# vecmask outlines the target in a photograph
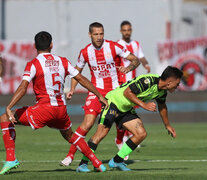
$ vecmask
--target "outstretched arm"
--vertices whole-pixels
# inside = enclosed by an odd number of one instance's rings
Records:
[[[132,62],[126,67],[121,66],[119,67],[119,71],[126,74],[127,73],[135,69],[140,65],[140,61],[139,60],[136,56],[131,53],[125,58],[130,61]]]
[[[71,81],[71,87],[69,92],[67,93],[66,97],[69,101],[71,99],[73,94],[74,94],[75,89],[78,83],[78,81],[74,78],[72,78]],[[84,68],[79,68],[78,66],[74,67],[81,73],[83,69]]]
[[[106,109],[108,108],[108,104],[106,99],[101,95],[91,82],[85,77],[79,73],[78,75],[73,78],[80,83],[80,84],[91,92],[95,94],[99,99],[100,102],[104,104]]]
[[[6,113],[9,118],[9,119],[12,123],[16,122],[16,121],[11,110],[11,109],[25,94],[27,90],[27,88],[29,84],[29,82],[25,80],[23,80],[15,92],[9,104],[6,108]]]
[[[168,118],[168,112],[167,107],[165,103],[164,104],[158,103],[158,107],[160,115],[165,126],[168,131],[169,135],[170,133],[172,137],[175,138],[176,136],[176,132],[174,128],[170,125]]]

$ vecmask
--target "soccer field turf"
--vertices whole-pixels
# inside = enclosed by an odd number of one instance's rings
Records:
[[[101,173],[94,172],[88,173],[76,173],[75,170],[77,167],[82,156],[80,152],[77,152],[74,161],[70,167],[59,167],[59,161],[63,159],[67,153],[69,145],[61,136],[57,130],[46,128],[34,131],[29,127],[17,126],[16,129],[17,136],[16,145],[16,155],[21,164],[18,169],[11,170],[9,174],[0,176],[0,180],[7,179],[28,179],[48,179],[52,180],[79,179],[125,179],[138,179],[143,180],[148,179],[167,180],[171,179],[175,180],[180,179],[184,180],[197,179],[207,180],[207,123],[183,123],[172,124],[175,128],[177,132],[177,139],[172,139],[167,133],[162,124],[156,124],[145,124],[145,127],[148,133],[148,136],[142,144],[141,148],[135,150],[130,156],[129,160],[125,162],[132,171],[126,172],[115,170],[111,170],[108,166],[108,161],[118,152],[114,142],[116,132],[114,126],[108,135],[101,143],[98,147],[96,153],[97,157],[102,160],[107,168],[107,172]],[[5,154],[2,137],[0,140],[0,164],[2,167]],[[87,137],[87,140],[95,130],[94,127]],[[88,167],[93,170],[91,162]],[[73,131],[78,126],[73,125]]]

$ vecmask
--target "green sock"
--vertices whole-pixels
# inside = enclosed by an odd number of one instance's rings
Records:
[[[124,159],[126,156],[130,154],[133,150],[125,143],[124,143],[122,147],[117,154],[119,156]]]

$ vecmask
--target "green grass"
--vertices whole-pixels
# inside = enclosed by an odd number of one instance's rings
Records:
[[[109,169],[107,162],[116,154],[117,149],[114,143],[115,134],[116,130],[112,128],[109,134],[100,144],[96,152],[97,157],[102,160],[107,168],[107,172],[101,173],[97,173],[93,172],[89,173],[76,173],[75,170],[82,156],[80,152],[76,152],[75,160],[70,167],[60,167],[58,162],[64,158],[69,148],[69,144],[63,139],[58,131],[52,129],[46,128],[34,131],[29,127],[17,126],[16,129],[17,134],[16,147],[16,155],[19,161],[22,161],[21,165],[18,169],[12,170],[9,175],[0,176],[0,180],[7,179],[19,179],[24,180],[36,179],[40,180],[45,179],[55,180],[74,179],[124,179],[155,180],[153,179],[162,180],[176,180],[180,179],[185,180],[194,179],[198,180],[200,179],[204,180],[207,179],[207,135],[206,131],[207,127],[207,123],[187,123],[183,124],[173,124],[177,132],[177,138],[173,139],[168,135],[162,124],[145,124],[148,134],[148,136],[140,149],[136,149],[130,156],[130,160],[127,161],[128,167],[133,170],[129,172],[124,172]],[[5,153],[2,139],[0,139],[0,165],[3,165],[3,161],[5,158]],[[87,140],[90,136],[95,131],[94,127],[87,137]],[[88,168],[93,169],[91,162]],[[190,160],[206,160],[204,161],[192,161]],[[74,130],[78,126],[73,126]]]

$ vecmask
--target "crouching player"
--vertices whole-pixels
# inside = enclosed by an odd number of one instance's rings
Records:
[[[108,100],[109,108],[107,109],[102,109],[101,115],[99,121],[96,133],[92,136],[88,143],[89,147],[94,151],[96,150],[97,146],[100,142],[108,133],[114,121],[120,129],[122,128],[127,130],[133,134],[133,136],[125,142],[114,158],[111,159],[108,164],[110,168],[117,168],[123,171],[128,171],[131,170],[125,166],[127,165],[123,162],[125,157],[131,153],[146,137],[147,133],[143,125],[142,121],[136,113],[133,107],[137,105],[148,111],[156,111],[156,104],[153,102],[145,102],[153,99],[157,101],[158,108],[160,115],[167,130],[172,136],[174,139],[176,136],[176,132],[169,122],[168,118],[168,114],[167,107],[165,103],[167,94],[167,90],[172,93],[179,85],[183,72],[176,68],[177,67],[168,66],[163,72],[161,76],[153,74],[148,74],[139,76],[123,84],[114,90],[110,91],[106,96]]]
[[[74,78],[83,86],[96,95],[99,99],[99,101],[108,106],[107,100],[99,93],[89,80],[80,74],[71,64],[66,58],[54,55],[50,53],[53,45],[52,42],[52,37],[48,32],[42,31],[35,36],[35,46],[37,50],[38,56],[27,64],[24,72],[23,79],[6,109],[6,113],[0,117],[0,124],[3,134],[3,139],[6,151],[6,161],[0,173],[0,174],[4,174],[13,168],[17,167],[19,163],[15,156],[15,140],[16,136],[14,123],[30,126],[34,129],[38,129],[46,126],[58,129],[63,137],[70,143],[74,145],[86,156],[91,160],[97,171],[105,171],[106,169],[100,160],[98,160],[80,134],[82,133],[80,128],[77,129],[74,134],[71,128],[72,124],[67,113],[65,98],[64,91],[63,93],[65,79],[67,75]],[[37,102],[34,106],[21,108],[13,111],[10,109],[25,95],[28,86],[31,80],[33,81],[33,87]]]

